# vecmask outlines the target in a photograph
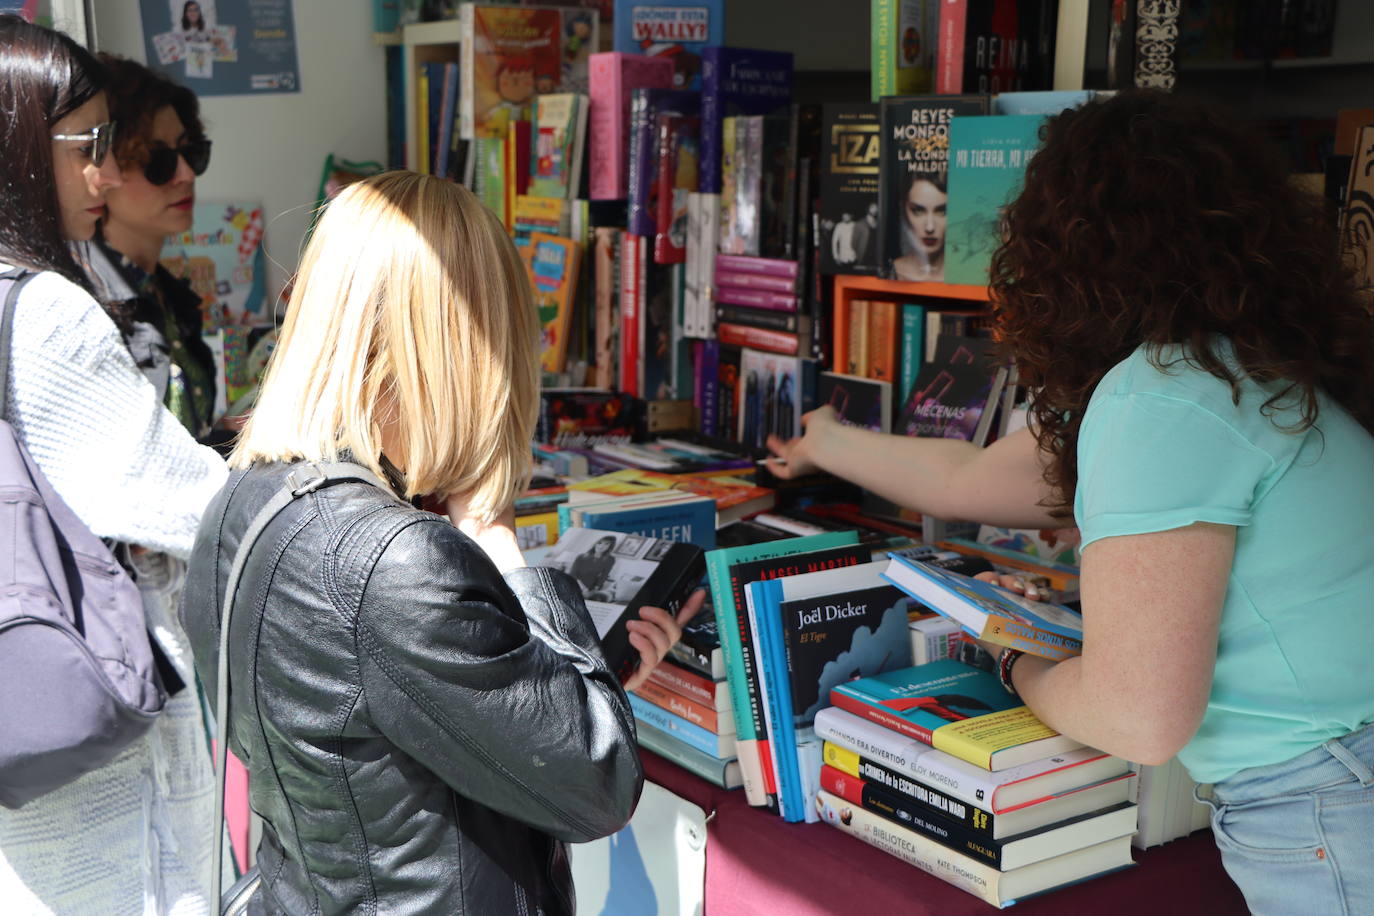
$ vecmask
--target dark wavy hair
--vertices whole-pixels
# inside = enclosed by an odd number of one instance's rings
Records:
[[[1050,457],[1045,474],[1054,513],[1068,516],[1078,476],[1076,453],[1080,425],[1094,389],[1108,370],[1143,344],[1152,363],[1162,369],[1164,345],[1183,344],[1189,362],[1229,384],[1238,404],[1242,379],[1250,378],[1272,392],[1262,409],[1281,427],[1298,433],[1318,423],[1318,392],[1322,390],[1374,433],[1374,322],[1350,264],[1343,261],[1335,229],[1317,197],[1295,186],[1269,141],[1216,107],[1168,93],[1133,90],[1056,115],[1042,128],[1043,146],[1027,166],[1024,192],[1004,211],[1004,243],[991,258],[991,294],[1005,353],[1015,359],[1024,383],[1041,387],[1032,407],[1039,446]],[[1215,349],[1213,334],[1233,341],[1238,372]]]
[[[200,117],[199,100],[192,90],[143,65],[129,59],[102,52],[97,55],[108,76],[106,90],[112,117],[119,125],[115,140],[114,152],[121,167],[140,166],[146,161],[152,122],[159,111],[170,106],[179,118],[190,140],[197,141],[205,138],[205,129]]]
[[[0,151],[0,257],[13,264],[39,271],[51,270],[89,290],[89,284],[70,252],[63,234],[50,139],[53,125],[104,90],[104,67],[87,51],[63,33],[34,25],[14,15],[0,15]]]

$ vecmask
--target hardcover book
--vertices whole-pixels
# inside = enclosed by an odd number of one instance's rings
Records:
[[[614,0],[614,51],[664,57],[673,63],[673,88],[701,90],[702,53],[707,46],[723,44],[725,27],[724,0]]]
[[[934,88],[934,69],[940,5],[939,0],[871,0],[871,101],[878,102],[881,97],[931,92]]]
[[[767,115],[785,107],[791,102],[793,75],[793,55],[789,52],[770,51],[713,45],[702,50],[702,167],[697,188],[704,193],[721,193],[722,127],[725,118],[738,115]]]
[[[886,726],[967,761],[994,771],[1080,748],[1082,744],[1047,727],[1003,688],[996,675],[952,660],[940,661],[865,678],[839,685],[830,691],[833,705]]]
[[[642,721],[637,721],[636,726],[637,739],[640,746],[678,765],[713,784],[725,789],[740,788],[743,784],[738,759],[733,757],[723,759],[712,756]]]
[[[1000,245],[999,226],[1001,210],[1019,194],[1026,166],[1040,144],[1039,133],[1045,117],[1039,115],[1000,115],[974,118],[957,118],[950,128],[949,197],[945,259],[945,280],[950,283],[986,285],[991,254]]]
[[[736,732],[731,704],[726,696],[723,708],[718,708],[713,704],[705,704],[679,694],[649,679],[631,692],[669,712],[716,734],[732,734]]]
[[[911,659],[907,619],[910,600],[880,580],[881,563],[859,563],[752,584],[759,637],[759,653],[767,703],[770,740],[783,774],[779,786],[784,795],[784,816],[791,821],[815,821],[813,798],[818,786],[805,775],[819,773],[821,748],[812,728],[817,711],[829,702],[829,690],[848,679],[906,667]]]
[[[706,729],[651,703],[640,696],[631,693],[627,696],[637,722],[643,722],[710,756],[723,760],[735,756],[737,751],[737,736],[732,733],[717,734]]]
[[[817,806],[822,820],[839,829],[999,908],[1005,908],[1026,897],[1133,865],[1129,835],[1115,838],[1009,871],[1002,871],[972,857],[951,851],[926,835],[897,824],[861,806],[822,790],[817,797]]]
[[[892,406],[892,387],[890,383],[862,377],[823,371],[819,376],[817,394],[818,403],[831,406],[840,422],[848,425],[884,433],[891,429]]]
[[[534,301],[541,327],[541,367],[548,372],[561,372],[565,369],[570,319],[577,287],[580,262],[579,244],[567,238],[532,232],[529,243],[531,254],[528,270]]]
[[[999,395],[1006,380],[1006,368],[988,364],[989,341],[940,335],[934,361],[922,365],[892,432],[904,435],[931,438],[957,438],[981,444],[985,443]]]
[[[571,505],[566,503],[558,507],[560,535],[573,526],[636,534],[667,541],[692,543],[703,549],[715,549],[715,505],[711,499],[679,491],[664,490],[640,495],[609,498],[600,501]]]
[[[879,187],[879,224],[883,230],[879,242],[879,260],[882,276],[902,281],[942,281],[945,273],[946,219],[949,202],[948,163],[951,124],[956,120],[988,114],[987,95],[888,97],[879,103],[882,133]]]
[[[729,684],[739,739],[739,753],[749,805],[762,806],[767,805],[767,793],[763,775],[762,757],[757,744],[761,737],[766,743],[767,735],[758,735],[755,725],[756,694],[751,692],[753,659],[743,655],[742,644],[748,633],[747,611],[741,599],[744,585],[733,576],[732,568],[738,564],[786,557],[818,550],[857,544],[857,535],[851,531],[747,544],[708,552],[706,562],[717,633]]]
[[[940,4],[935,90],[939,94],[973,93],[996,94],[1001,92],[1051,89],[1053,82],[1054,49],[1058,23],[1058,0],[954,0]]]
[[[627,197],[628,161],[631,91],[640,88],[672,88],[673,64],[666,58],[611,52],[591,54],[589,71],[590,89],[589,142],[590,165],[589,174],[589,191],[591,200],[621,200]]]
[[[1030,807],[1071,792],[1128,774],[1131,766],[1125,760],[1085,747],[993,773],[872,721],[832,706],[818,711],[814,725],[818,737],[924,785],[937,787],[949,797],[996,815]]]
[[[598,42],[598,20],[583,10],[564,8],[465,3],[459,6],[461,88],[460,127],[462,138],[504,137],[509,121],[527,118],[536,96],[556,92],[588,92],[588,58]]]
[[[768,435],[776,435],[786,441],[801,433],[801,360],[797,357],[744,349],[741,361],[742,397],[739,421],[739,441],[747,447],[765,448]]]
[[[876,274],[878,265],[880,126],[878,105],[867,103],[829,103],[822,108],[822,161],[820,171],[819,219],[820,223],[821,274]]]
[[[728,688],[723,681],[716,681],[672,659],[667,659],[659,665],[649,674],[648,681],[672,692],[706,706],[720,710],[727,708],[733,709],[729,697]],[[733,722],[733,711],[730,720]]]
[[[708,604],[693,619],[683,626],[681,638],[670,648],[668,657],[679,664],[716,681],[722,681],[726,676],[725,662],[718,634],[716,619],[708,598]]]
[[[641,607],[656,606],[674,615],[701,581],[705,572],[703,551],[695,545],[618,532],[600,531],[586,527],[566,530],[541,564],[567,572],[578,584],[598,634],[609,669],[623,680],[638,666],[639,655],[630,643],[625,623],[638,617]]]

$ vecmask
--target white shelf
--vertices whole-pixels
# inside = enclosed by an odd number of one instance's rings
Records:
[[[460,42],[459,22],[455,19],[435,22],[421,23],[407,25],[402,28],[402,43],[408,46],[443,44],[455,44]]]

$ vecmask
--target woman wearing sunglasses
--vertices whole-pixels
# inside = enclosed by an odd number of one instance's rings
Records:
[[[0,15],[0,274],[21,267],[30,273],[14,301],[6,418],[48,481],[74,513],[98,536],[142,549],[140,559],[189,555],[201,514],[228,474],[216,452],[199,445],[169,411],[131,357],[119,326],[128,316],[99,304],[67,244],[91,239],[121,176],[110,145],[114,132],[103,87],[104,67],[63,34]],[[168,664],[162,680],[170,695],[147,732],[124,748],[113,761],[13,810],[0,807],[0,909],[7,913],[202,913],[208,909],[213,782],[200,705],[194,680],[186,638],[174,612],[173,585],[140,583],[147,629]]]
[[[112,146],[122,182],[106,195],[107,212],[93,241],[77,248],[83,266],[101,300],[124,303],[132,323],[126,339],[136,362],[153,383],[165,405],[197,439],[208,444],[227,437],[212,431],[217,372],[211,351],[203,341],[200,296],[158,264],[167,237],[192,228],[196,178],[209,166],[210,145],[199,117],[198,101],[193,92],[133,61],[101,53],[108,76],[107,91],[113,120],[121,126]]]

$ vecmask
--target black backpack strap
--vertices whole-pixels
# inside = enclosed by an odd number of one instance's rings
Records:
[[[0,419],[8,420],[8,380],[10,368],[13,315],[18,296],[23,286],[34,274],[22,268],[15,268],[0,275],[0,282],[9,281],[9,288],[4,297],[3,313],[0,317]]]
[[[349,462],[306,462],[288,472],[286,486],[277,492],[256,514],[245,533],[236,554],[226,586],[220,621],[215,709],[216,721],[214,821],[211,912],[219,912],[222,885],[223,859],[225,774],[227,752],[229,701],[228,688],[230,619],[235,598],[249,554],[266,527],[297,498],[334,483],[359,480],[391,493],[391,489],[368,468]]]

